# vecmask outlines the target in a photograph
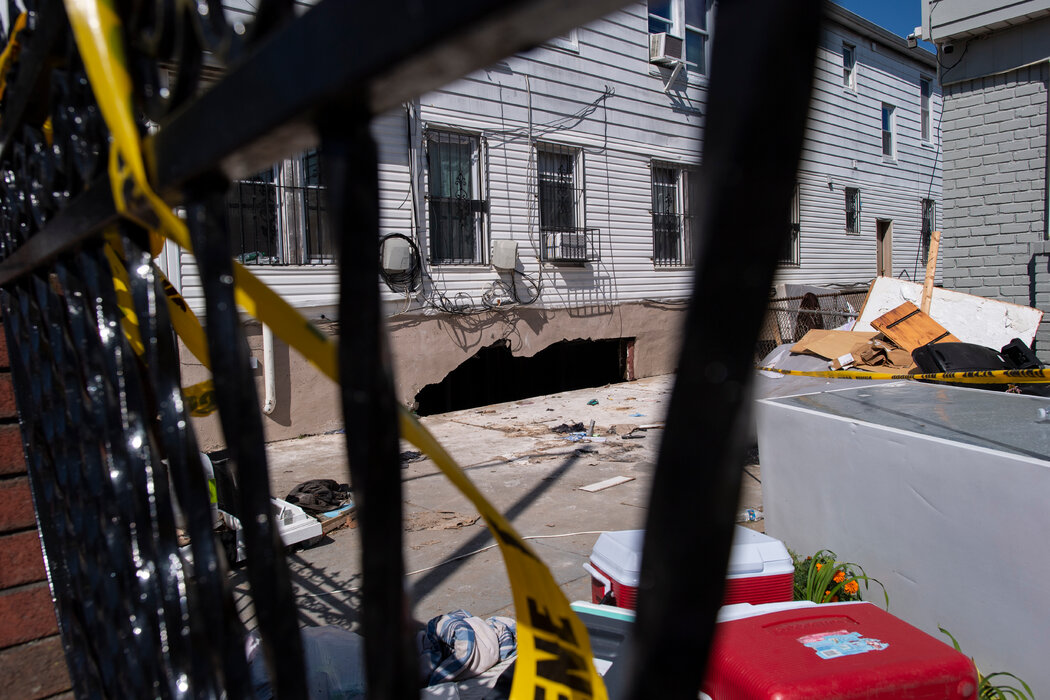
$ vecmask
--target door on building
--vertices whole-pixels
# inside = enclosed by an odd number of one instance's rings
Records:
[[[892,262],[892,220],[882,219],[876,219],[877,276],[888,276],[892,277],[893,273]]]

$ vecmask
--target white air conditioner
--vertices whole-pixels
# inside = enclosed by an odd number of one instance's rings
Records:
[[[650,62],[663,65],[674,65],[682,62],[683,54],[683,40],[667,33],[654,33],[649,35],[650,41]]]

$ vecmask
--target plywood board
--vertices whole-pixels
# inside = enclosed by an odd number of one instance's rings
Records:
[[[1014,338],[1019,338],[1031,346],[1044,312],[1034,308],[934,287],[929,316],[946,328],[959,340],[998,349],[1010,342]],[[853,331],[872,331],[871,321],[907,301],[917,305],[921,302],[922,285],[894,278],[878,277],[872,285]]]
[[[909,301],[905,302],[870,322],[872,327],[881,332],[899,347],[910,352],[926,344],[936,342],[959,342],[957,338]]]

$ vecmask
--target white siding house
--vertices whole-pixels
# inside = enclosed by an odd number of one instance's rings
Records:
[[[620,340],[624,379],[674,371],[678,331],[693,278],[686,201],[702,146],[711,40],[717,40],[714,2],[639,2],[526,53],[515,55],[374,119],[372,130],[380,152],[381,232],[391,269],[406,259],[419,264],[419,277],[393,270],[382,279],[399,399],[410,405],[423,387],[436,383],[483,348],[504,343],[515,357],[529,357],[563,340]],[[799,175],[800,204],[796,233],[780,274],[780,282],[849,283],[868,281],[877,274],[877,230],[891,233],[884,248],[886,274],[914,277],[919,269],[923,200],[940,201],[939,97],[932,55],[833,5],[819,53],[813,109]],[[262,279],[316,320],[336,320],[337,286],[315,157],[308,155],[282,163],[248,183],[234,183],[228,211],[235,247]],[[278,352],[278,406],[267,428],[275,439],[339,426],[336,394],[286,349]],[[190,256],[182,256],[173,272],[190,304],[201,310],[203,301]],[[860,205],[847,227],[846,190],[859,190]],[[843,46],[851,47],[855,67],[844,86]],[[890,107],[888,155],[883,156],[883,105]],[[510,270],[497,268],[508,244],[517,244]],[[755,206],[762,206],[762,183],[755,182]],[[651,47],[669,56],[651,58]]]

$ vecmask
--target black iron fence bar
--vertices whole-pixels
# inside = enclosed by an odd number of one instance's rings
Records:
[[[368,111],[360,103],[324,116],[322,127],[326,175],[333,193],[329,215],[332,230],[339,233],[339,316],[342,325],[354,331],[340,335],[338,367],[349,464],[362,540],[362,622],[367,665],[366,678],[370,697],[406,700],[419,696],[407,612],[411,609],[405,597],[398,417],[378,287],[379,237],[378,156],[369,130]]]
[[[668,409],[648,510],[627,698],[695,698],[703,680],[723,592],[739,493],[747,429],[748,385],[752,378],[751,352],[757,340],[787,227],[809,102],[822,7],[820,0],[755,0],[720,3],[704,144],[703,171],[692,202],[707,202],[701,218],[693,294],[684,329],[677,375]],[[736,291],[734,309],[714,308],[697,302],[716,298],[730,287]],[[683,557],[708,571],[697,580],[681,574]],[[765,182],[766,206],[754,208],[754,182]],[[777,81],[764,80],[776,65]]]

